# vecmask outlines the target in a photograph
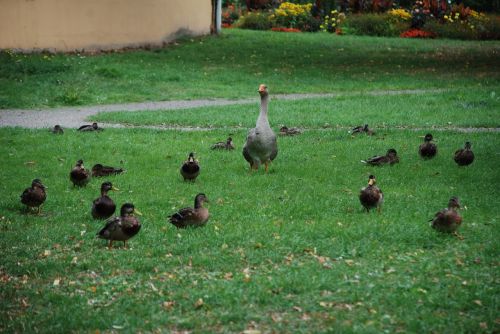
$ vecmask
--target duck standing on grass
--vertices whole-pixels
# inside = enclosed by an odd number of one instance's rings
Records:
[[[104,166],[101,164],[95,164],[92,168],[92,176],[95,177],[100,177],[112,175],[120,174],[126,171],[122,168],[117,168],[109,166]]]
[[[40,214],[41,208],[46,199],[46,187],[42,183],[40,179],[34,179],[32,182],[31,187],[25,189],[21,195],[21,203],[26,205],[29,209],[33,208],[37,208],[37,214]]]
[[[350,134],[354,136],[354,135],[362,133],[364,133],[367,135],[371,136],[375,134],[375,133],[373,130],[369,129],[368,124],[363,125],[365,126],[357,126],[352,129],[351,128]]]
[[[180,172],[185,182],[187,180],[190,181],[195,181],[200,172],[200,167],[199,162],[195,157],[193,152],[191,152],[188,157],[188,158],[182,165],[180,169]]]
[[[433,219],[430,220],[432,228],[440,232],[451,233],[455,233],[457,236],[456,231],[461,224],[462,218],[457,211],[461,207],[458,197],[452,197],[448,203],[448,207],[436,213]]]
[[[290,128],[286,126],[283,126],[280,128],[279,135],[284,136],[292,136],[297,135],[302,133],[302,132],[299,128],[295,127],[292,127]]]
[[[235,148],[233,142],[232,137],[228,137],[226,141],[224,143],[223,141],[215,143],[211,148],[213,150],[232,150]]]
[[[79,127],[77,131],[83,132],[100,131],[104,129],[97,126],[99,125],[95,122],[90,125],[83,125]]]
[[[365,163],[374,166],[381,166],[387,164],[394,165],[392,164],[399,163],[399,158],[397,155],[397,151],[392,148],[387,151],[386,155],[381,155],[372,157],[366,160],[361,160],[362,163]]]
[[[85,168],[83,162],[83,160],[79,159],[76,163],[75,167],[71,170],[70,175],[70,180],[72,181],[73,185],[73,186],[77,186],[82,187],[87,185],[87,184],[90,180],[90,173]]]
[[[366,210],[367,214],[372,208],[376,208],[379,213],[381,210],[381,206],[383,202],[383,194],[381,190],[376,186],[376,180],[374,176],[370,174],[367,187],[362,188],[359,197],[361,203]]]
[[[464,148],[457,150],[454,155],[454,161],[460,166],[465,166],[470,165],[474,161],[474,157],[475,157],[473,152],[471,149],[471,143],[467,141],[465,144]]]
[[[424,139],[424,143],[422,143],[419,147],[419,153],[422,158],[426,159],[430,159],[434,157],[437,153],[437,148],[436,144],[432,143],[433,137],[431,133],[425,135]]]
[[[180,210],[174,214],[168,217],[170,222],[178,228],[185,228],[189,226],[197,227],[205,225],[209,218],[209,212],[207,208],[203,207],[203,204],[209,202],[205,194],[201,193],[196,195],[194,203],[194,208],[187,207]]]
[[[111,182],[104,182],[101,186],[101,196],[93,201],[91,212],[93,219],[106,219],[112,216],[116,210],[116,206],[113,200],[108,196],[108,192],[112,190],[117,191],[118,189],[114,187]]]
[[[51,132],[55,134],[62,134],[64,133],[63,128],[59,125],[55,125],[52,129],[51,127]]]
[[[108,220],[105,225],[97,234],[98,238],[109,240],[108,248],[112,249],[113,241],[123,241],[124,245],[124,248],[128,248],[126,242],[140,231],[141,227],[141,223],[135,214],[142,215],[139,211],[135,209],[134,205],[130,203],[126,203],[122,205],[120,212],[120,217],[114,217]]]
[[[260,95],[261,99],[260,113],[256,123],[256,127],[251,129],[248,134],[243,150],[243,155],[245,159],[250,165],[251,170],[257,170],[261,164],[265,164],[265,170],[267,173],[269,163],[275,159],[278,152],[276,136],[269,124],[268,117],[268,106],[269,96],[266,85],[261,84],[258,91]]]

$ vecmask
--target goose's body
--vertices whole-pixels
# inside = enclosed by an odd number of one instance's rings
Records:
[[[473,152],[471,149],[471,143],[466,141],[465,146],[465,147],[456,151],[454,155],[454,161],[460,166],[465,166],[469,165],[473,162],[475,157]]]
[[[83,125],[78,128],[78,131],[82,132],[99,131],[103,129],[97,126],[99,125],[95,122],[89,125]]]
[[[422,143],[419,147],[419,153],[422,158],[426,159],[430,159],[434,157],[437,153],[437,148],[436,144],[432,143],[433,138],[432,134],[427,134],[424,138],[424,143]]]
[[[388,164],[392,165],[399,162],[399,158],[395,149],[389,149],[386,154],[386,155],[375,156],[370,158],[366,160],[361,160],[361,162],[371,165],[375,166],[379,166],[383,165]]]
[[[380,211],[383,200],[383,194],[381,190],[375,185],[376,183],[375,177],[372,175],[370,175],[369,178],[368,186],[362,188],[359,197],[361,203],[368,213],[371,209],[376,208]]]
[[[204,194],[200,193],[195,198],[194,208],[188,207],[182,209],[177,212],[169,217],[169,222],[176,226],[178,228],[185,228],[190,226],[197,227],[205,225],[209,218],[209,212],[207,208],[203,207],[203,203],[208,202],[207,198]]]
[[[114,175],[122,173],[125,171],[123,168],[117,168],[110,166],[105,166],[101,164],[95,164],[92,168],[92,176],[95,177],[100,177]]]
[[[39,179],[34,179],[32,182],[31,187],[25,189],[20,197],[23,204],[30,208],[37,208],[37,212],[40,213],[41,206],[45,202],[46,198],[46,188]]]
[[[71,170],[70,175],[70,179],[72,182],[74,186],[78,186],[81,187],[86,186],[86,185],[90,180],[90,173],[85,168],[82,160],[78,160],[74,168]]]
[[[265,170],[268,171],[268,164],[276,158],[278,152],[276,136],[269,124],[268,117],[268,105],[269,95],[267,91],[267,87],[264,85],[260,85],[259,89],[259,93],[261,97],[261,102],[260,113],[256,123],[256,127],[250,130],[247,136],[246,142],[243,149],[243,155],[247,162],[249,162],[251,169],[257,169],[261,164],[265,164]]]
[[[431,221],[431,226],[438,231],[442,232],[451,233],[455,232],[461,224],[462,218],[457,211],[460,207],[459,199],[456,197],[452,197],[448,203],[448,207],[436,213],[434,217]]]
[[[228,137],[226,141],[224,142],[218,142],[213,145],[212,145],[211,149],[214,150],[232,150],[235,148],[233,142],[232,137]]]
[[[108,191],[117,189],[113,187],[111,182],[104,182],[101,186],[101,196],[93,201],[91,212],[93,219],[106,219],[112,216],[116,210],[116,206],[114,202],[108,195]]]
[[[55,125],[54,127],[50,129],[52,133],[57,134],[62,134],[64,133],[63,128],[59,125]]]
[[[180,169],[180,172],[183,177],[184,181],[195,181],[200,172],[200,166],[198,160],[195,159],[194,154],[195,153],[190,153],[187,160],[183,163]]]
[[[140,214],[135,208],[133,204],[129,203],[124,203],[121,208],[119,217],[114,217],[108,220],[105,225],[97,234],[98,237],[104,239],[109,240],[109,247],[111,250],[113,241],[123,241],[125,248],[126,246],[126,241],[133,237],[139,232],[141,228],[141,224],[138,218],[134,215],[135,213]]]

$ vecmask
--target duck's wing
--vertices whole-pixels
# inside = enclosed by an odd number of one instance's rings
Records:
[[[121,228],[121,218],[119,217],[115,217],[108,219],[106,222],[106,224],[97,234],[99,238],[108,239],[109,239],[114,232],[120,228]]]

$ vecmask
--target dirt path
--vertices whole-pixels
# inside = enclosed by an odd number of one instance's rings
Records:
[[[8,109],[0,110],[0,127],[48,128],[58,124],[65,128],[76,128],[83,124],[89,123],[87,118],[101,112],[127,111],[172,110],[211,106],[218,106],[257,103],[257,98],[250,98],[248,99],[235,100],[219,99],[210,99],[175,101],[147,102],[121,104],[75,107],[69,107],[46,109]],[[420,94],[441,92],[445,90],[425,90],[418,89],[414,90],[382,90],[366,92],[353,93],[356,95],[391,95]],[[297,94],[275,95],[272,99],[283,100],[294,100],[327,97],[333,97],[341,95],[334,93],[326,94]],[[120,124],[110,124],[106,123],[106,127],[126,127]]]

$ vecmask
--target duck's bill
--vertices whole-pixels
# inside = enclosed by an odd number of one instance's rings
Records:
[[[143,215],[139,210],[135,209],[134,208],[134,213],[139,215],[142,216]]]
[[[113,186],[112,189],[114,191],[119,191],[119,188],[117,188]]]

